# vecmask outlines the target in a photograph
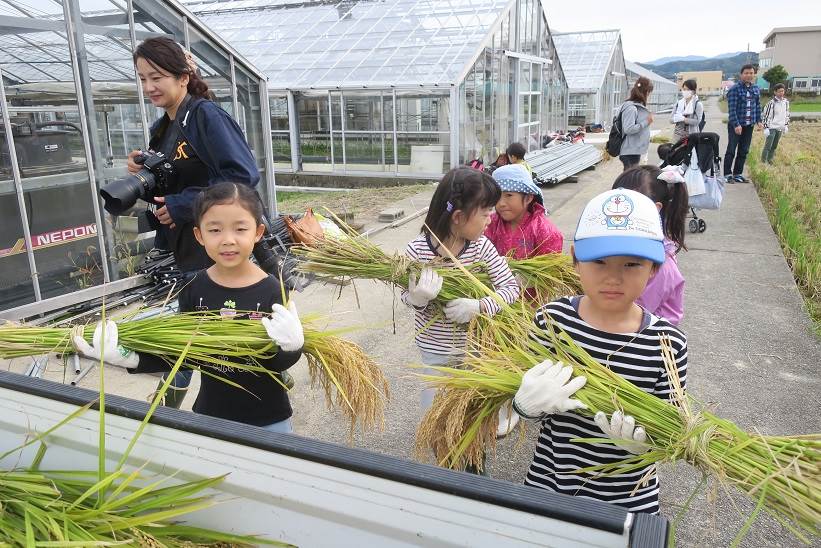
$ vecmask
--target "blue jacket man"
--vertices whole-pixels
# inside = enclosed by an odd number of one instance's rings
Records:
[[[742,174],[752,138],[753,129],[762,127],[761,119],[760,90],[754,83],[755,75],[755,68],[751,65],[744,65],[740,72],[740,81],[733,86],[727,93],[728,110],[728,144],[724,159],[724,174],[728,182],[750,182]]]

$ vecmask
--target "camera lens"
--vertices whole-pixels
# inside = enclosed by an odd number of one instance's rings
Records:
[[[109,213],[113,215],[118,215],[133,207],[137,200],[145,197],[148,190],[154,187],[154,175],[147,169],[142,169],[137,173],[115,181],[100,189],[100,194],[104,201],[104,209]]]

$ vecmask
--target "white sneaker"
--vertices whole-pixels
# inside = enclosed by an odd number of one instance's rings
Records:
[[[509,434],[514,429],[518,423],[520,418],[517,413],[513,412],[510,404],[506,403],[499,411],[499,425],[498,423],[496,438],[502,438]]]

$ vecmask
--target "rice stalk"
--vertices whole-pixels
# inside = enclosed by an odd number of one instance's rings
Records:
[[[321,279],[347,278],[376,280],[407,289],[409,277],[413,273],[418,280],[422,268],[433,267],[443,279],[442,288],[436,300],[439,305],[458,298],[480,298],[487,295],[463,272],[464,268],[487,286],[492,286],[485,263],[476,263],[469,266],[458,268],[445,259],[425,263],[413,260],[400,253],[387,254],[367,238],[353,236],[343,239],[327,238],[317,242],[312,246],[293,246],[292,251],[303,259],[298,267],[302,272],[310,273]],[[561,254],[546,254],[523,260],[508,259],[508,265],[527,291],[522,294],[530,304],[546,302],[558,296],[579,294],[580,288],[579,281],[569,256]]]
[[[118,324],[119,343],[130,350],[156,355],[173,364],[189,343],[185,366],[237,387],[239,386],[211,371],[212,366],[230,366],[281,382],[278,375],[259,364],[264,360],[272,358],[278,350],[259,321],[247,319],[225,319],[214,313],[183,313],[122,322]],[[362,429],[383,425],[384,403],[389,394],[387,381],[380,369],[360,347],[337,336],[338,331],[314,330],[307,324],[304,328],[305,344],[304,349],[313,381],[323,387],[328,405],[338,407],[350,420],[352,430],[358,422]],[[0,358],[4,359],[52,353],[64,354],[74,352],[71,340],[72,328],[34,327],[0,323]],[[83,337],[90,341],[95,327],[92,323],[83,327]]]
[[[422,376],[426,381],[441,388],[418,430],[417,449],[433,449],[441,465],[459,469],[469,466],[481,468],[484,453],[495,445],[495,437],[488,435],[496,425],[498,409],[515,395],[525,370],[546,359],[573,365],[575,375],[587,376],[587,384],[573,396],[589,407],[579,412],[592,416],[599,410],[610,415],[618,409],[635,417],[648,433],[648,452],[619,462],[577,471],[587,477],[628,472],[644,468],[658,462],[683,460],[723,483],[737,487],[756,503],[757,513],[762,508],[774,515],[800,540],[808,543],[811,536],[821,536],[821,434],[797,436],[769,436],[744,431],[734,424],[711,413],[685,393],[677,381],[677,373],[669,349],[663,355],[674,390],[669,402],[645,392],[596,361],[555,325],[545,332],[522,316],[511,314],[502,321],[489,319],[498,336],[496,343],[484,341],[480,354],[476,350],[467,356],[463,368],[437,367],[439,375]],[[534,335],[550,341],[551,349],[533,339]],[[573,440],[594,443],[613,443],[606,439]],[[747,527],[738,533],[742,538]]]

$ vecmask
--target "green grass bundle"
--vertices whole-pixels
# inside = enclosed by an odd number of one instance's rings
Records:
[[[131,350],[159,356],[173,364],[187,347],[186,365],[234,386],[238,386],[210,370],[209,366],[228,366],[253,372],[280,382],[278,375],[255,363],[275,356],[277,349],[259,320],[227,319],[211,313],[184,313],[123,322],[118,323],[119,344]],[[384,403],[389,394],[389,385],[381,370],[359,346],[338,337],[333,330],[316,331],[304,326],[305,345],[304,350],[312,380],[324,388],[327,403],[336,405],[350,421],[352,432],[357,422],[362,428],[381,427],[384,420]],[[54,353],[72,353],[71,328],[31,327],[7,323],[0,326],[0,358],[12,358]],[[83,327],[84,339],[91,341],[95,325],[91,324]],[[232,362],[230,358],[243,358],[243,362]]]
[[[418,280],[422,268],[433,267],[443,279],[443,286],[436,300],[440,304],[459,298],[481,298],[486,294],[459,268],[448,267],[442,262],[425,263],[414,261],[399,253],[387,254],[367,238],[352,236],[344,239],[327,238],[310,247],[302,246],[292,248],[294,252],[304,260],[300,264],[300,270],[327,279],[343,277],[355,279],[372,279],[407,288],[410,273],[415,273]],[[507,260],[510,268],[522,282],[523,286],[530,289],[527,296],[534,302],[545,302],[558,296],[579,294],[580,288],[579,281],[569,256],[561,254],[546,254],[523,260]],[[492,285],[484,264],[476,263],[465,268],[487,286]]]
[[[481,467],[485,452],[494,447],[499,409],[513,398],[527,369],[546,359],[573,365],[575,375],[587,376],[587,384],[575,394],[588,408],[580,412],[591,415],[600,410],[610,415],[618,409],[632,416],[646,429],[650,450],[646,453],[607,467],[595,467],[582,471],[592,474],[625,473],[658,462],[683,460],[720,481],[737,487],[758,504],[744,531],[762,509],[773,515],[800,539],[808,543],[811,536],[818,536],[821,519],[821,435],[793,436],[767,436],[746,432],[731,422],[706,411],[677,385],[677,374],[672,354],[664,356],[669,376],[673,379],[674,399],[671,403],[649,394],[597,362],[567,335],[555,328],[553,333],[538,333],[552,338],[553,350],[530,338],[530,333],[538,328],[524,316],[507,314],[504,321],[490,320],[496,335],[495,341],[485,341],[480,354],[473,353],[465,361],[464,368],[436,368],[443,376],[423,376],[426,381],[441,388],[417,432],[417,450],[432,449],[442,465],[463,470],[468,465]]]
[[[168,479],[146,483],[138,471],[128,474],[122,471],[111,473],[100,482],[95,472],[62,471],[42,472],[33,468],[0,472],[0,547],[61,546],[88,547],[92,546],[185,547],[205,546],[222,547],[230,546],[249,547],[263,544],[282,546],[289,545],[248,535],[236,535],[175,523],[177,519],[189,513],[213,506],[218,502],[201,493],[223,481],[221,477],[164,486]]]

